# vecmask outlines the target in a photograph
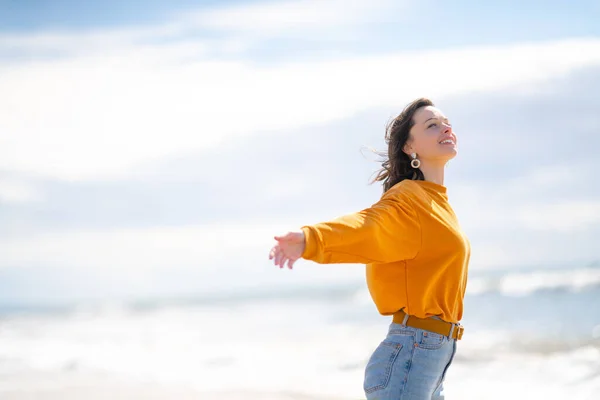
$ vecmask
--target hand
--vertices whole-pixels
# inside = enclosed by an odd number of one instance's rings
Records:
[[[272,248],[269,254],[269,259],[274,259],[274,263],[282,269],[286,262],[288,263],[288,268],[292,269],[294,264],[297,259],[301,258],[305,248],[305,236],[303,231],[299,231],[295,232],[289,232],[285,235],[273,237],[279,242]]]

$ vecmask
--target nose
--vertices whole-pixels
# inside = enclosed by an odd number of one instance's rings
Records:
[[[443,125],[443,133],[453,132],[452,131],[452,126],[449,124],[444,122]]]

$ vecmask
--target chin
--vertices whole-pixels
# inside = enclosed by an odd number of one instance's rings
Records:
[[[445,161],[447,162],[455,158],[458,154],[459,153],[455,150],[450,154],[446,154],[444,157]]]
[[[445,151],[443,156],[441,157],[447,160],[445,161],[449,161],[451,160],[458,155],[458,149],[455,147],[451,147]]]

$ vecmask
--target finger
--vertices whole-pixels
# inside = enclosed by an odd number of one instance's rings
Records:
[[[286,263],[287,257],[284,255],[283,255],[280,260],[279,266],[281,267],[279,268],[283,268],[285,265],[285,261]]]
[[[289,257],[284,254],[284,256],[281,263],[281,268],[284,268],[286,264],[289,260]]]
[[[277,254],[277,246],[274,246],[269,253],[269,260],[271,260],[275,258],[275,254]]]
[[[283,235],[278,235],[274,237],[276,239],[274,240],[281,241],[290,240],[292,236],[292,234],[293,233],[289,232]]]
[[[275,247],[273,247],[269,253],[269,258],[270,260],[274,258],[276,251],[277,248]]]
[[[281,258],[283,257],[283,253],[281,251],[277,251],[275,255],[275,257],[274,264],[279,266]]]
[[[294,265],[297,259],[290,259],[289,263],[288,264],[289,269],[293,269],[293,265]]]

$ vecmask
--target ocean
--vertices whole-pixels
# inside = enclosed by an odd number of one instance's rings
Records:
[[[365,363],[385,334],[391,318],[378,315],[363,281],[350,284],[303,287],[281,290],[270,289],[218,294],[184,299],[147,299],[128,302],[82,303],[55,305],[0,305],[0,399],[227,399],[363,399],[362,382]],[[600,265],[578,267],[474,272],[470,274],[463,319],[465,333],[445,383],[447,400],[543,399],[600,400]]]

